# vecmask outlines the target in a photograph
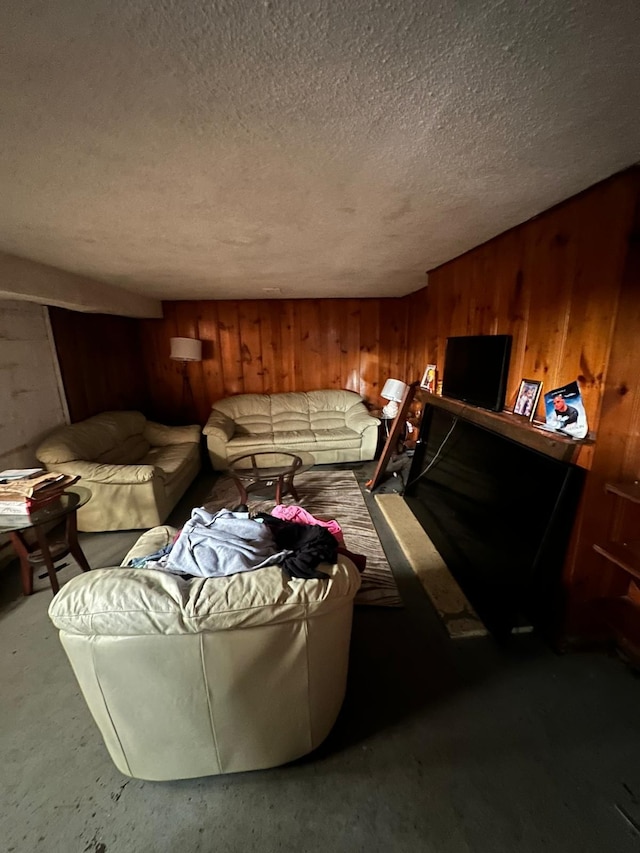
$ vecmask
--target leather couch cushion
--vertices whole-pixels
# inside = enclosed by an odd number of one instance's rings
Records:
[[[49,435],[41,444],[36,452],[37,458],[47,465],[53,466],[57,464],[76,460],[113,462],[102,458],[118,448],[128,437],[142,434],[146,420],[140,412],[105,412],[75,424],[61,427]]]
[[[343,390],[335,390],[327,389],[322,390],[307,392],[308,403],[309,411],[311,415],[324,412],[341,412],[345,413],[359,403],[362,398],[354,392]]]
[[[270,432],[268,433],[262,433],[258,435],[245,434],[236,435],[228,443],[229,452],[228,458],[240,455],[253,449],[258,450],[267,450],[274,447],[274,435]]]
[[[70,580],[54,598],[48,613],[58,628],[70,634],[93,636],[124,636],[192,634],[204,631],[211,632],[304,620],[318,608],[326,615],[335,606],[342,607],[346,598],[353,598],[361,582],[357,569],[348,559],[341,557],[336,565],[322,564],[321,569],[331,576],[331,583],[323,579],[303,580],[287,578],[280,567],[275,566],[222,578],[185,580],[177,576],[159,571],[131,568],[98,569]]]
[[[172,476],[182,468],[186,459],[193,453],[194,444],[186,443],[152,448],[146,455],[143,460],[144,464],[153,465],[161,469],[166,475],[167,480],[170,481]]]
[[[246,394],[231,397],[218,401],[213,408],[222,412],[235,422],[235,429],[238,434],[254,434],[267,433],[272,432],[271,417],[270,395]]]
[[[98,457],[94,461],[104,464],[125,464],[125,465],[141,463],[150,449],[149,441],[148,443],[141,434],[135,434],[128,437],[109,450],[103,453]]]

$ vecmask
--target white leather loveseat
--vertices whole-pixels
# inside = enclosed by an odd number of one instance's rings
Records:
[[[303,451],[311,453],[317,464],[369,460],[375,457],[379,421],[370,415],[360,395],[350,391],[329,389],[309,392],[293,392],[268,395],[250,394],[238,395],[216,401],[203,432],[207,438],[208,451],[214,470],[225,470],[229,458],[245,454],[279,448],[292,452]]]
[[[71,579],[53,599],[49,611],[86,700],[116,767],[124,774],[146,780],[168,780],[273,767],[310,752],[322,742],[335,722],[345,694],[353,603],[361,575],[349,559],[339,555],[337,564],[320,566],[331,578],[315,580],[288,579],[280,568],[274,566],[221,578],[185,580],[175,575],[138,568],[97,569]],[[171,527],[160,527],[145,533],[124,560],[147,555],[167,544],[176,532]]]
[[[92,498],[78,513],[78,528],[88,532],[148,528],[162,524],[200,469],[200,428],[196,426],[169,427],[149,421],[139,411],[104,412],[78,423],[56,429],[40,445],[36,452],[37,457],[48,469],[79,476],[92,493]]]

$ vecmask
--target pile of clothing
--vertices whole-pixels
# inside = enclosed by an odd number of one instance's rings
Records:
[[[339,550],[352,558],[360,570],[364,570],[365,558],[348,552],[344,547],[341,528],[336,521],[325,522],[315,518],[302,508],[279,505],[270,513],[250,514],[244,505],[237,510],[222,509],[212,515],[203,506],[193,510],[190,518],[173,542],[154,554],[131,560],[129,565],[166,571],[188,577],[221,577],[254,570],[273,565],[279,565],[290,578],[328,578],[327,574],[317,568],[322,562],[335,564]]]

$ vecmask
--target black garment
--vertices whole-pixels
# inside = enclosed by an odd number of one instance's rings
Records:
[[[316,568],[321,562],[336,563],[338,544],[334,536],[324,527],[283,520],[265,513],[257,513],[255,517],[263,520],[269,527],[274,537],[277,550],[285,549],[293,551],[291,555],[284,557],[280,564],[285,572],[292,578],[328,578],[329,576]]]

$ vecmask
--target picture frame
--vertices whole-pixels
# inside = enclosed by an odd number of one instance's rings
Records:
[[[536,411],[542,388],[542,381],[523,378],[521,381],[514,406],[513,413],[526,418],[528,420],[532,422]]]
[[[545,428],[562,433],[576,439],[585,439],[588,434],[588,426],[587,417],[579,386],[578,381],[573,381],[564,386],[555,389],[544,394],[545,420]]]
[[[426,368],[420,383],[420,388],[430,393],[436,393],[437,383],[437,365],[433,364],[428,364]]]

